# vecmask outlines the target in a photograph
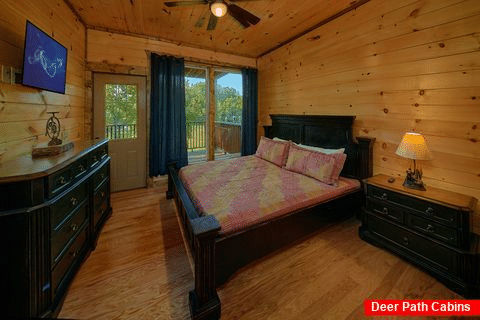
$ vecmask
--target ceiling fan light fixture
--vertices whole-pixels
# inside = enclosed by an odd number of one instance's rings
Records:
[[[214,2],[210,5],[210,9],[213,15],[214,15],[217,17],[223,17],[227,12],[227,8],[226,4],[222,1],[216,1],[218,2]]]

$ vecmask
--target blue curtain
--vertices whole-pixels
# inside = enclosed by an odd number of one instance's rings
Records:
[[[257,74],[257,70],[253,69],[242,69],[243,93],[242,127],[242,137],[241,154],[242,156],[251,155],[256,152],[257,144],[257,123],[258,97]]]
[[[176,162],[178,168],[182,167],[188,164],[187,151],[186,126],[185,105],[184,70],[184,60],[166,56],[161,56],[151,53],[151,108],[150,131],[150,176],[162,175],[167,173],[167,165],[171,162]]]

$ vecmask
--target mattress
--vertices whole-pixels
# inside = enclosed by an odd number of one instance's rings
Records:
[[[343,196],[359,190],[361,186],[358,180],[341,177],[336,185],[329,185],[304,175],[287,170],[255,156],[244,156],[236,159],[213,161],[183,167],[180,171],[180,177],[184,184],[190,197],[200,215],[211,215],[216,217],[221,226],[220,236],[227,236],[239,232],[257,224],[261,224],[273,219],[277,219],[287,215]]]

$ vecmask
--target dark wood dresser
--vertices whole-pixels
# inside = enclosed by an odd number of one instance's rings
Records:
[[[393,182],[388,182],[388,176],[378,175],[364,181],[366,198],[362,216],[362,225],[359,230],[361,238],[371,243],[389,250],[424,269],[454,291],[469,298],[480,298],[480,236],[471,233],[472,214],[477,202],[476,198],[427,186],[427,191],[412,190],[403,186],[403,180],[398,178]]]
[[[111,213],[108,144],[107,140],[91,142],[77,142],[73,149],[56,156],[34,159],[28,154],[0,165],[0,278],[2,294],[4,298],[0,299],[0,315],[24,317],[54,317],[58,312],[68,286],[83,260],[94,247],[102,226]]]

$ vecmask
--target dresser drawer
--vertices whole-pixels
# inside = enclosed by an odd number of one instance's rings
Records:
[[[55,295],[57,291],[59,286],[69,270],[79,257],[84,248],[87,243],[87,229],[84,225],[78,235],[75,239],[73,243],[64,251],[58,263],[55,267],[52,272],[52,287],[53,295]]]
[[[49,198],[51,198],[58,194],[65,189],[69,185],[72,180],[72,175],[70,166],[67,167],[49,176],[47,182],[48,183],[47,188]]]
[[[51,250],[52,266],[56,264],[60,258],[60,255],[65,248],[65,247],[76,234],[84,223],[87,218],[87,206],[83,205],[75,212],[62,224],[57,229],[52,231],[51,242]]]
[[[90,156],[90,166],[92,167],[96,165],[108,156],[108,146],[109,145],[105,144],[101,146],[94,151],[92,153]]]
[[[94,212],[97,212],[100,208],[107,198],[108,185],[106,182],[102,184],[95,193],[94,196]]]
[[[86,183],[82,183],[76,187],[76,188],[69,192],[55,203],[51,207],[51,223],[52,229],[57,229],[64,219],[74,210],[78,208],[87,197],[86,188]]]
[[[106,162],[102,167],[98,169],[98,170],[93,176],[93,184],[94,190],[98,188],[98,187],[109,175],[109,162]]]
[[[430,237],[435,238],[441,241],[451,245],[458,246],[458,239],[457,230],[446,227],[442,225],[414,215],[407,215],[406,224],[413,230],[417,231]]]
[[[455,252],[432,241],[417,235],[409,231],[397,226],[374,215],[368,214],[368,226],[371,232],[380,236],[384,239],[402,248],[408,257],[415,257],[415,260],[419,260],[435,268],[451,273],[455,272],[456,260]]]
[[[383,201],[386,201],[406,207],[417,212],[417,214],[422,215],[439,223],[452,227],[457,227],[459,223],[458,218],[459,214],[457,210],[447,207],[398,193],[388,190],[369,185],[367,188],[367,194],[369,197]]]
[[[370,198],[367,198],[366,208],[371,212],[375,214],[391,220],[395,221],[399,223],[404,223],[404,213],[402,209],[398,207],[388,205],[388,203],[384,201],[377,201]]]
[[[71,167],[72,175],[75,179],[78,178],[79,178],[85,174],[87,172],[88,168],[88,157],[83,157],[75,162]]]

